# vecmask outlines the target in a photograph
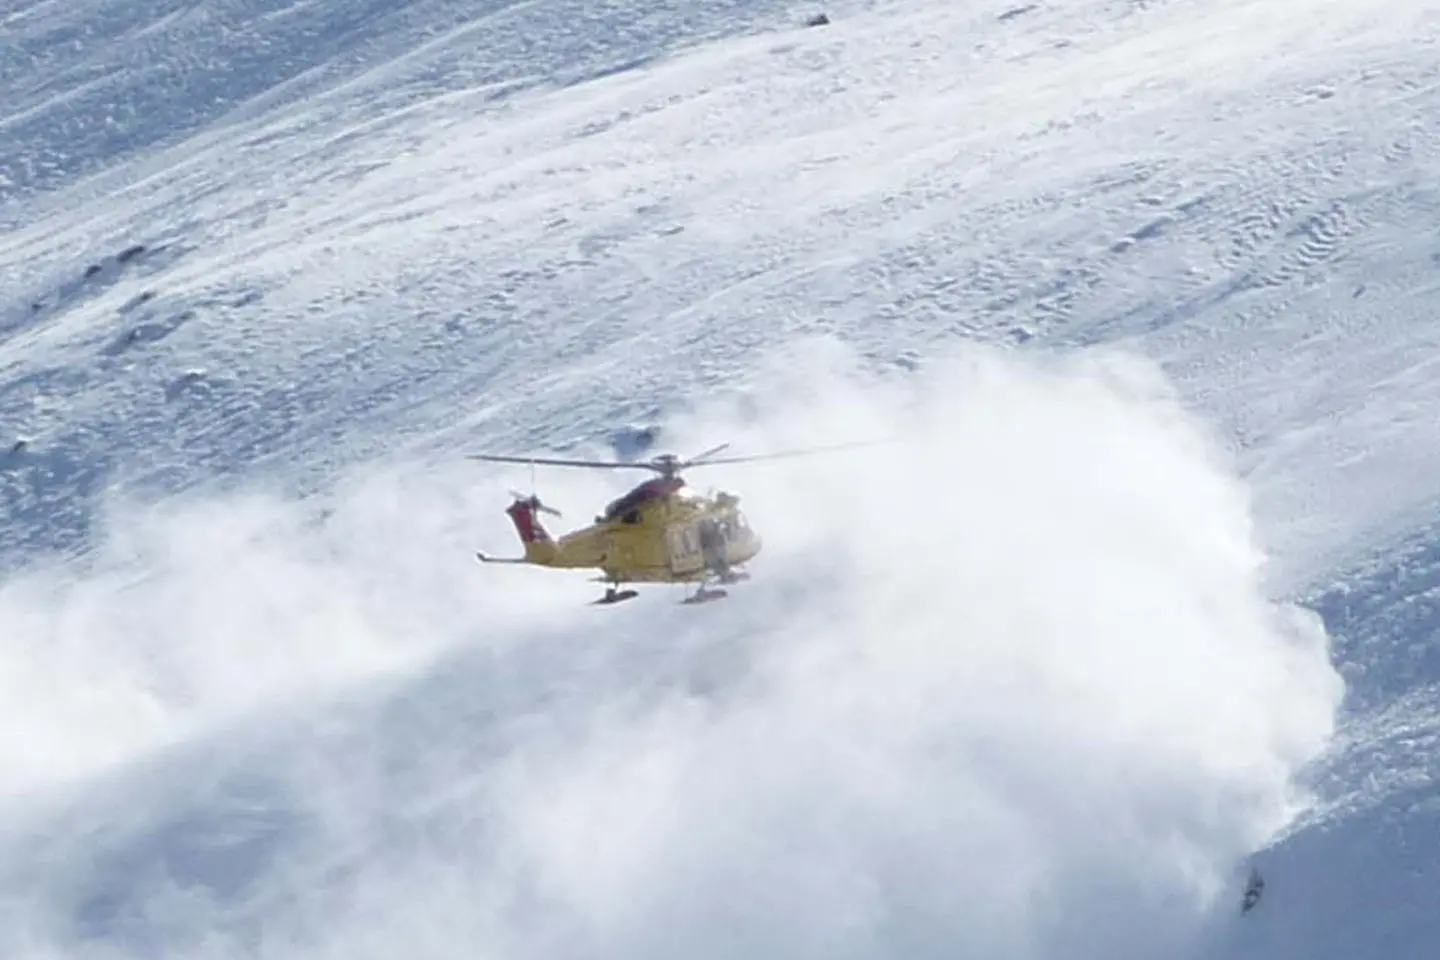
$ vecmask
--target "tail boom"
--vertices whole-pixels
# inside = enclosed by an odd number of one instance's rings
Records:
[[[538,518],[538,512],[542,507],[537,497],[525,499],[516,499],[506,510],[521,542],[525,554],[517,562],[547,565],[553,563],[557,554],[555,542]]]
[[[550,567],[577,568],[589,568],[602,566],[606,558],[604,537],[598,537],[593,529],[575,531],[556,541],[540,522],[537,515],[541,511],[555,512],[532,497],[518,497],[506,510],[523,548],[523,555],[515,558],[500,558],[477,552],[477,559],[485,563],[529,564]]]

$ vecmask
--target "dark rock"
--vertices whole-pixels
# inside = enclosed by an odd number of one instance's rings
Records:
[[[155,292],[151,290],[145,290],[119,308],[121,313],[126,313],[151,300],[156,296]]]

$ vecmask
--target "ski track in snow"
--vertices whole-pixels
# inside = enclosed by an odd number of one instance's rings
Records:
[[[830,26],[799,30],[799,9],[771,3],[131,2],[0,4],[0,269],[0,542],[12,579],[0,589],[12,731],[0,746],[17,793],[5,829],[6,946],[206,955],[195,938],[213,932],[215,955],[349,955],[367,940],[437,957],[480,944],[511,955],[645,954],[669,933],[710,936],[723,954],[728,916],[763,950],[926,954],[956,935],[940,904],[884,900],[940,878],[964,891],[975,878],[936,865],[922,850],[1019,864],[967,914],[963,945],[1041,955],[1080,932],[1096,947],[1210,946],[1228,956],[1429,956],[1440,934],[1415,890],[1432,889],[1440,663],[1434,658],[1435,328],[1427,315],[1440,273],[1433,223],[1440,214],[1440,18],[1419,3],[1094,0],[1074,5],[874,3],[830,7]],[[1272,886],[1255,916],[1191,931],[1171,864],[1046,835],[1036,823],[1083,816],[1039,798],[1065,781],[966,741],[957,775],[917,760],[938,716],[973,734],[987,694],[932,665],[979,700],[976,715],[921,712],[916,728],[871,703],[917,783],[986,817],[975,783],[1016,790],[1017,819],[994,822],[995,848],[967,849],[950,815],[912,797],[846,794],[857,759],[805,728],[812,689],[788,678],[789,654],[855,679],[805,646],[829,586],[858,588],[849,568],[816,571],[778,545],[771,581],[702,626],[653,602],[594,632],[585,588],[539,576],[487,582],[470,551],[511,537],[497,511],[520,476],[453,462],[470,447],[597,451],[620,423],[666,420],[666,449],[744,436],[792,444],[816,438],[778,417],[749,377],[774,348],[818,335],[844,342],[885,384],[968,375],[944,359],[959,341],[1022,357],[1113,344],[1150,355],[1212,428],[1248,484],[1271,594],[1307,598],[1324,617],[1347,689],[1340,734],[1310,771],[1319,802],[1261,857]],[[1272,791],[1245,747],[1206,752],[1248,709],[1235,693],[1228,712],[1175,735],[1217,779],[1174,770],[1130,793],[1082,783],[1074,803],[1116,803],[1110,827],[1143,845],[1173,816],[1197,878],[1256,838],[1248,806],[1207,826],[1183,804]],[[852,849],[816,827],[798,843],[825,867],[775,854],[767,816],[797,816],[782,772],[740,763],[752,721],[788,723],[861,838]],[[732,796],[738,827],[715,829],[791,879],[791,907],[828,905],[857,927],[786,924],[785,891],[707,848],[656,839],[695,823],[690,749],[760,784]],[[1242,560],[1204,539],[1198,510],[1167,562],[1213,573],[1193,602],[1248,624]],[[1253,720],[1279,768],[1303,758],[1323,685],[1295,672]],[[924,499],[966,490],[964,455],[910,453],[923,484],[868,466],[839,481],[832,501],[882,508],[850,487],[869,477]],[[1000,726],[992,749],[1073,750],[1097,764],[1155,761],[1146,738],[1113,754],[1045,727],[1047,699],[1024,686],[1037,728]],[[737,485],[768,528],[814,544],[817,502],[748,471]],[[1015,469],[1026,441],[1065,445],[1060,429],[994,410],[1020,439],[997,447],[995,512],[1027,537]],[[1013,941],[1008,887],[1058,876],[1060,920]],[[1093,869],[1098,893],[1159,898],[1133,943],[1065,879]],[[1062,596],[1101,625],[1119,549],[1066,591],[1034,596],[1040,622]],[[618,489],[608,477],[539,477],[575,521]],[[978,516],[939,509],[930,561],[970,568],[959,531],[985,532]],[[1092,535],[1074,516],[1156,524],[1158,515],[1097,504],[1051,518],[1058,553]],[[842,389],[854,420],[789,398],[822,440],[886,418]],[[1284,661],[1260,630],[1227,692],[1258,689]],[[1139,706],[1144,677],[1117,665],[1080,689]],[[657,821],[636,821],[590,796],[609,778]],[[542,822],[516,821],[515,798],[554,790]],[[1060,475],[1087,470],[1082,450],[1035,494],[1065,500]],[[861,628],[834,627],[838,648],[874,657]],[[564,887],[577,876],[636,899],[624,904]],[[914,693],[907,660],[880,657],[902,697]],[[723,893],[711,913],[666,880]],[[914,833],[879,826],[877,810],[908,810]],[[1356,920],[1362,903],[1397,905],[1388,924]],[[1209,489],[1178,453],[1166,477]],[[619,830],[613,844],[587,847],[586,822]],[[963,415],[946,414],[958,435],[997,442]],[[540,847],[497,838],[484,809]],[[832,390],[830,374],[795,375],[795,390]],[[986,650],[998,675],[1035,667]]]

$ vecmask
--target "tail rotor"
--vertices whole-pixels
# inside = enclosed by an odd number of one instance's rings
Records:
[[[536,494],[525,495],[515,490],[509,490],[512,497],[516,503],[527,507],[539,513],[544,513],[558,518],[563,516],[560,511],[542,502]]]

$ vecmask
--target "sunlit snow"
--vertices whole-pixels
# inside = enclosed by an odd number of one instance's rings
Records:
[[[1440,658],[1435,652],[1436,331],[1426,308],[1439,276],[1440,16],[1420,2],[1194,0],[934,3],[906,0],[815,6],[712,0],[689,3],[0,0],[0,704],[0,954],[19,958],[1170,957],[1432,957],[1440,941],[1435,911]],[[724,603],[684,608],[678,586],[605,609],[584,574],[479,566],[474,551],[510,552],[509,490],[538,489],[574,528],[643,474],[512,468],[464,460],[474,451],[598,456],[772,450],[876,436],[889,444],[804,460],[695,469],[692,485],[736,491],[767,547]],[[1242,917],[1239,891],[1252,865],[1265,872],[1266,898]]]

